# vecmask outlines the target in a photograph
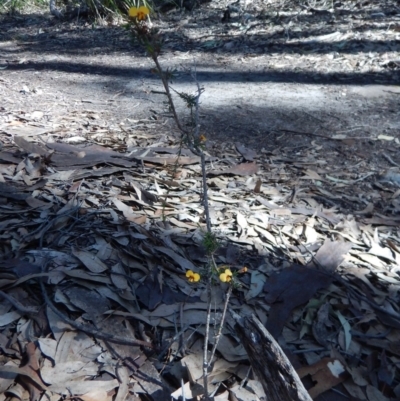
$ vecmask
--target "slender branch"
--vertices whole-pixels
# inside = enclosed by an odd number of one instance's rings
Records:
[[[204,343],[203,362],[203,377],[204,397],[205,401],[209,401],[208,382],[209,365],[208,360],[208,347],[209,335],[211,315],[211,302],[212,298],[211,289],[211,278],[212,280],[211,271],[210,267],[207,273],[207,308],[206,323]]]
[[[202,180],[203,182],[203,202],[205,214],[206,224],[207,228],[207,232],[211,234],[211,222],[209,210],[208,197],[208,190],[206,172],[205,160],[205,156],[203,152],[202,152],[200,157],[201,157]]]
[[[157,55],[153,54],[151,56],[156,66],[168,98],[169,105],[170,105],[173,116],[179,130],[183,133],[187,135],[188,135],[188,133],[182,126],[179,118],[177,114],[174,102],[172,97],[167,78],[166,79],[165,73],[162,68],[158,60],[158,59]]]
[[[200,124],[199,123],[199,102],[201,94],[204,92],[204,89],[200,87],[200,85],[196,77],[196,67],[194,67],[195,69],[194,73],[192,73],[192,77],[196,83],[198,96],[196,96],[195,113],[195,128],[194,137],[197,138],[199,137]]]
[[[174,102],[168,82],[168,76],[163,70],[159,62],[157,52],[149,53],[155,64],[165,90],[173,116],[178,128],[182,134],[182,139],[185,139],[188,147],[194,154],[200,157],[202,176],[203,202],[207,232],[208,234],[212,234],[211,223],[208,200],[208,191],[206,171],[206,164],[205,155],[199,143],[200,128],[199,119],[199,99],[204,90],[201,87],[195,76],[195,71],[192,75],[196,83],[197,91],[195,102],[194,129],[191,133],[183,127],[177,114]],[[215,340],[210,359],[208,357],[208,345],[210,334],[211,306],[212,298],[211,290],[213,266],[215,266],[215,262],[212,257],[212,254],[209,254],[209,264],[206,275],[207,284],[207,311],[205,335],[204,342],[203,365],[204,400],[209,401],[210,397],[208,389],[208,378],[212,360],[215,354],[219,339],[222,333],[222,329],[226,314],[227,307],[233,286],[229,287],[223,312],[222,322]]]
[[[22,304],[17,300],[13,298],[13,297],[2,291],[0,291],[0,298],[3,298],[11,303],[17,310],[23,314],[29,314],[27,315],[34,314],[38,314],[38,309],[37,309],[33,307],[27,307]]]
[[[214,357],[217,348],[222,332],[223,327],[225,322],[226,314],[231,294],[232,294],[232,285],[229,285],[228,290],[226,294],[226,298],[225,300],[224,307],[221,320],[219,329],[217,335],[216,334],[214,345],[208,362],[208,366],[210,366]]]

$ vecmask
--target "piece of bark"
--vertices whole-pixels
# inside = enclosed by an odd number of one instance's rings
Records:
[[[312,401],[312,399],[303,385],[298,375],[278,343],[255,316],[241,317],[231,310],[231,313],[236,321],[235,329],[240,338],[242,343],[246,350],[252,367],[263,387],[268,401]]]

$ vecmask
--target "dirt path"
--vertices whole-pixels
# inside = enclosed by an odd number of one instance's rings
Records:
[[[229,23],[220,22],[226,4],[213,2],[191,12],[174,10],[153,20],[165,37],[165,50],[161,58],[163,65],[176,71],[173,85],[176,90],[191,93],[196,89],[189,71],[196,67],[197,78],[205,90],[201,100],[201,128],[212,148],[214,141],[226,143],[240,142],[269,154],[285,153],[293,158],[311,152],[314,158],[323,158],[328,166],[361,166],[357,174],[373,173],[375,177],[400,164],[398,155],[400,124],[399,12],[394,5],[375,2],[360,7],[349,2],[336,3],[335,10],[323,13],[311,8],[294,7],[289,3],[270,3],[254,2],[238,13],[232,12]],[[160,82],[152,71],[152,64],[141,49],[132,44],[126,32],[120,26],[95,26],[83,21],[60,22],[45,13],[2,18],[0,49],[0,99],[2,107],[0,118],[4,124],[17,118],[39,124],[44,121],[62,131],[63,138],[83,136],[90,141],[99,129],[113,129],[123,123],[125,127],[150,122],[157,127],[155,131],[169,136],[176,131],[167,109]],[[178,100],[179,109],[184,116],[187,110]],[[217,154],[222,148],[218,145],[213,148]]]
[[[221,2],[214,2],[190,13],[173,12],[155,21],[166,36],[166,49],[162,59],[164,65],[178,70],[175,89],[190,92],[195,88],[186,70],[196,65],[198,79],[206,90],[202,98],[202,124],[209,137],[222,140],[243,140],[249,145],[271,150],[281,146],[310,145],[316,134],[332,137],[339,135],[355,139],[356,150],[365,153],[365,141],[358,138],[375,140],[379,134],[398,136],[400,125],[399,105],[400,101],[399,35],[400,17],[395,6],[384,9],[377,1],[361,8],[348,3],[336,3],[335,12],[318,12],[313,9],[291,9],[289,3],[253,3],[238,14],[232,13],[229,23],[219,22],[225,6]],[[57,114],[67,115],[81,109],[94,110],[107,121],[114,120],[151,118],[166,121],[164,96],[160,94],[160,83],[151,71],[152,66],[141,50],[133,46],[123,30],[115,26],[95,27],[79,21],[61,23],[46,15],[22,15],[14,18],[3,17],[1,27],[0,58],[1,100],[3,111],[30,113],[35,110],[43,111],[49,116]],[[332,141],[325,141],[327,146],[332,146]]]

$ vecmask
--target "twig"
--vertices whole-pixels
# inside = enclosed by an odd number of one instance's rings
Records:
[[[296,354],[301,354],[311,352],[316,352],[325,351],[328,349],[324,347],[315,347],[317,348],[304,349],[296,350],[292,350],[291,353]]]
[[[26,307],[23,305],[18,301],[9,295],[2,291],[0,291],[0,296],[10,302],[17,310],[23,314],[31,315],[32,314],[37,314],[38,312],[38,310],[36,308]]]
[[[168,345],[164,347],[164,348],[159,354],[157,358],[160,362],[164,356],[171,346],[178,338],[182,336],[182,335],[186,330],[190,328],[192,332],[185,340],[185,342],[188,342],[193,335],[197,332],[197,329],[193,328],[188,327],[190,326],[186,326],[178,332],[168,343]],[[184,347],[184,345],[181,346],[175,353],[175,355],[178,355]]]
[[[206,224],[207,228],[207,232],[211,234],[212,230],[211,229],[211,220],[209,211],[208,198],[208,190],[206,173],[205,162],[205,156],[203,152],[201,154],[201,167],[202,171],[203,191],[203,202],[205,214]]]
[[[250,373],[252,369],[252,365],[251,367],[250,365],[245,376],[241,382],[240,387],[241,389],[245,385],[248,380]]]
[[[72,214],[80,208],[80,205],[78,205],[73,208],[62,214],[58,215],[47,224],[41,231],[39,241],[39,249],[43,249],[43,242],[45,233],[55,224],[58,219],[66,217],[70,218]]]
[[[182,401],[186,401],[185,392],[184,383],[183,378],[181,378],[181,382],[182,394]]]
[[[170,105],[173,116],[179,130],[183,133],[188,134],[188,133],[182,126],[179,118],[177,114],[173,99],[171,94],[167,79],[163,70],[158,60],[158,58],[156,54],[151,54],[151,56],[153,60],[160,75],[160,77],[167,95],[169,104]]]
[[[319,137],[331,140],[334,138],[320,134],[313,133],[309,132],[302,132],[290,130],[284,129],[279,129],[278,131],[287,133],[297,135],[307,135],[312,136]]]
[[[390,163],[395,166],[400,167],[400,165],[397,163],[393,161],[393,160],[388,154],[384,153],[381,155],[390,162],[388,163]]]
[[[225,322],[226,314],[231,294],[232,294],[232,285],[229,285],[228,290],[226,294],[226,297],[223,310],[219,329],[217,334],[215,338],[215,342],[208,362],[208,366],[210,367],[216,351],[222,332],[223,327]]]
[[[399,95],[400,95],[400,92],[393,91],[389,90],[382,90],[385,92],[394,94]]]
[[[211,301],[212,297],[211,290],[211,279],[212,281],[211,272],[210,266],[207,273],[207,307],[206,324],[204,341],[203,360],[203,378],[204,396],[205,400],[209,401],[208,384],[208,375],[209,371],[208,356],[208,350],[209,332],[210,328],[211,310]]]

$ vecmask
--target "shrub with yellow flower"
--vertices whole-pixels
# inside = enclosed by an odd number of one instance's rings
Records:
[[[228,282],[228,283],[232,281],[233,274],[231,270],[229,269],[225,269],[224,272],[219,275],[220,280],[223,282]]]
[[[192,271],[193,270],[188,270],[186,273],[186,278],[187,278],[189,282],[198,282],[200,280],[200,276],[199,274]]]
[[[150,13],[150,11],[146,6],[142,6],[140,7],[133,7],[129,8],[128,14],[130,18],[135,18],[140,21],[145,19],[147,15],[151,14]]]

